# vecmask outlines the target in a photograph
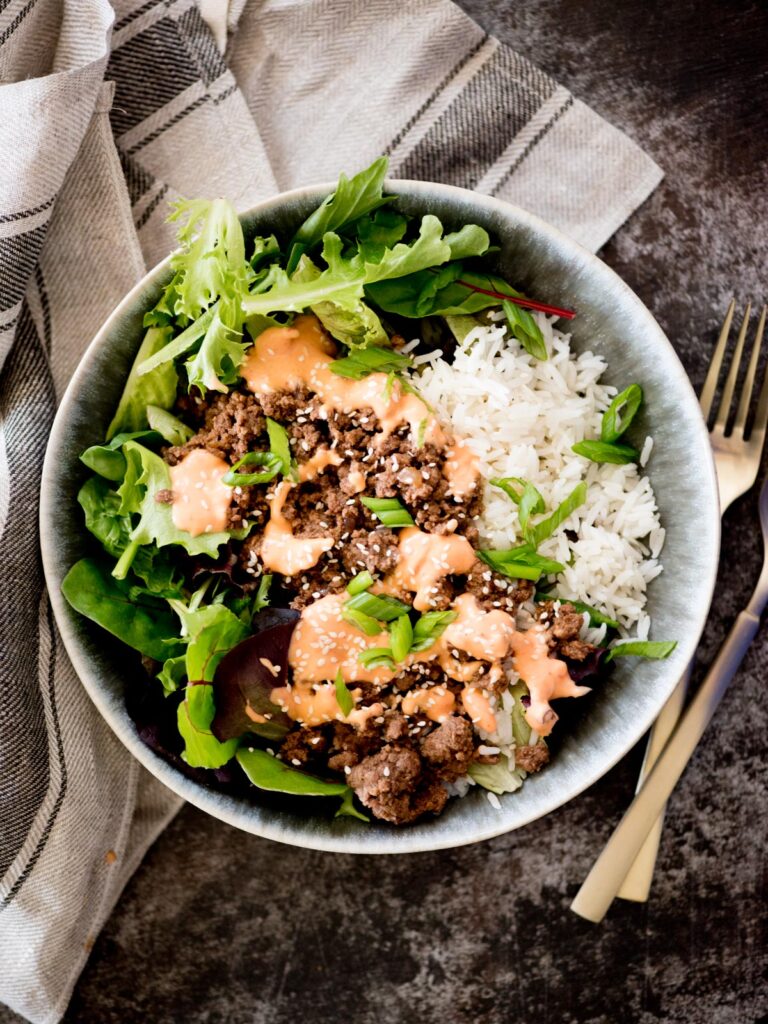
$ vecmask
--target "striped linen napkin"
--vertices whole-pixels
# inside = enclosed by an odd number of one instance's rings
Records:
[[[39,484],[45,444],[58,400],[90,339],[106,316],[142,274],[172,248],[166,203],[179,195],[226,195],[241,209],[282,190],[361,168],[387,152],[394,176],[437,180],[475,189],[519,204],[542,216],[593,250],[599,247],[660,181],[661,171],[637,146],[525,59],[490,37],[447,0],[414,0],[394,6],[385,0],[186,0],[0,0],[0,441],[0,892],[0,999],[35,1023],[59,1020],[96,935],[146,850],[181,804],[130,757],[92,707],[63,651],[43,585],[37,539]]]

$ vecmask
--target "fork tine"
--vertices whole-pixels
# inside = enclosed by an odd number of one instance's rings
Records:
[[[747,373],[744,383],[733,431],[741,431],[743,435],[748,415],[761,346],[766,318],[766,307],[763,306],[756,333]]]
[[[735,298],[731,298],[724,321],[700,398],[700,403],[704,419],[708,420],[712,404],[717,388],[717,384],[722,364],[735,307]]]
[[[757,445],[761,449],[765,439],[766,427],[768,423],[768,368],[767,366],[764,378],[754,422],[749,441],[750,445]],[[761,319],[760,325],[761,331],[765,320],[765,307]]]
[[[751,303],[748,303],[738,336],[729,371],[724,388],[722,397],[714,425],[724,431],[726,427],[741,361],[747,329],[751,313]]]

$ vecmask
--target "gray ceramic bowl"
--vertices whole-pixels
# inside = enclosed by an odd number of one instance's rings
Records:
[[[534,820],[576,796],[613,766],[649,728],[693,653],[710,604],[718,556],[719,520],[716,481],[708,438],[691,385],[669,342],[640,300],[606,265],[555,229],[521,209],[456,187],[394,180],[387,185],[406,213],[434,213],[452,228],[471,221],[483,224],[501,244],[500,265],[516,285],[544,301],[579,310],[572,327],[577,349],[592,348],[608,357],[607,380],[623,387],[628,381],[641,381],[647,398],[644,424],[656,441],[649,471],[667,532],[663,573],[649,588],[654,637],[679,640],[675,653],[666,662],[619,660],[609,684],[592,698],[589,713],[581,716],[551,765],[494,809],[480,791],[451,802],[441,817],[401,829],[296,812],[289,802],[277,809],[214,792],[191,781],[143,745],[125,708],[124,689],[132,684],[124,649],[96,626],[76,615],[60,595],[60,583],[67,570],[86,550],[86,537],[75,495],[85,475],[77,454],[103,438],[140,340],[143,312],[154,304],[169,275],[167,260],[150,272],[114,311],[90,345],[66,392],[52,430],[42,480],[41,531],[44,566],[54,610],[68,653],[85,687],[111,728],[139,761],[173,791],[212,815],[255,834],[302,847],[351,853],[403,853],[457,846],[502,834]],[[260,204],[243,217],[247,232],[287,236],[332,188],[327,186],[296,190]]]

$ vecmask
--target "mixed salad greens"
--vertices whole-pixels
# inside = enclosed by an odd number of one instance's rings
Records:
[[[333,372],[353,380],[381,371],[411,388],[404,374],[412,360],[392,346],[387,316],[415,319],[442,316],[460,341],[476,322],[476,313],[501,307],[513,334],[533,357],[547,359],[546,343],[530,309],[573,315],[528,299],[476,261],[494,252],[488,233],[475,223],[447,232],[437,216],[410,217],[398,211],[383,190],[387,161],[382,157],[358,175],[340,178],[338,186],[287,241],[271,235],[246,239],[234,208],[224,199],[179,201],[169,219],[178,222],[180,247],[170,260],[171,275],[154,307],[144,317],[145,332],[104,442],[86,449],[80,460],[91,472],[77,495],[87,528],[97,543],[94,553],[76,563],[63,581],[63,594],[75,609],[142,655],[156,685],[174,705],[183,760],[192,768],[218,769],[233,761],[254,785],[266,791],[341,798],[338,813],[359,817],[349,785],[313,777],[276,758],[268,745],[284,736],[291,722],[268,701],[272,688],[285,683],[287,644],[299,613],[272,605],[274,580],[264,575],[254,594],[233,583],[226,558],[230,546],[244,540],[251,527],[193,535],[174,526],[171,507],[156,496],[171,489],[170,469],[160,453],[166,445],[182,445],[194,432],[175,412],[180,394],[226,393],[238,380],[245,353],[264,328],[289,324],[294,314],[310,310],[345,351],[332,365]],[[537,548],[585,498],[582,483],[560,507],[546,516],[541,494],[525,479],[491,480],[518,504],[526,543],[506,552],[480,552],[480,556],[504,575],[534,580],[559,568],[536,554]],[[633,461],[639,453],[620,442],[642,402],[642,389],[634,383],[615,399],[604,418],[601,438],[574,446],[576,452],[596,462]],[[234,466],[228,483],[261,482],[296,471],[285,429],[269,420],[269,452],[251,453]],[[675,645],[636,641],[612,648],[609,658],[625,654],[664,658]],[[408,525],[397,502],[366,499],[384,525]],[[574,603],[596,623],[617,624],[596,610]]]

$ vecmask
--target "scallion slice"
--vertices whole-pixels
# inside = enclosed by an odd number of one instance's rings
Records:
[[[526,544],[519,547],[507,550],[481,550],[477,552],[478,556],[495,571],[510,577],[537,581],[542,575],[562,572],[565,568],[561,563],[538,555],[530,545]]]
[[[292,476],[294,480],[297,479],[294,461],[291,453],[289,436],[284,427],[271,418],[267,417],[266,421],[271,453],[282,461],[282,474]]]
[[[266,483],[275,478],[278,473],[282,471],[283,462],[280,457],[271,452],[251,452],[242,457],[222,478],[222,482],[229,486],[247,486]],[[240,473],[240,469],[249,466],[264,466],[264,471],[251,473]]]
[[[640,455],[637,450],[628,446],[593,440],[587,440],[576,443],[571,447],[574,452],[596,463],[626,464],[636,461]]]
[[[417,653],[431,648],[445,630],[457,617],[457,613],[453,611],[435,611],[425,613],[418,619],[413,628],[413,639],[411,645],[411,652]]]
[[[361,501],[380,521],[384,525],[391,528],[414,526],[414,520],[397,498],[372,498],[362,497]]]
[[[413,638],[413,629],[408,615],[402,615],[393,621],[389,628],[392,656],[395,662],[400,662],[404,661],[410,651]]]
[[[541,543],[552,535],[559,527],[578,508],[585,503],[587,496],[587,485],[582,480],[573,490],[563,502],[545,519],[530,527],[526,524],[523,528],[526,541],[534,548],[538,548]]]
[[[347,717],[354,707],[354,700],[344,681],[341,670],[339,668],[334,681],[336,698],[343,715]]]
[[[656,660],[661,660],[666,658],[673,652],[677,645],[677,641],[629,641],[615,645],[609,650],[605,660],[609,662],[618,657],[633,656]]]
[[[602,418],[601,435],[601,441],[608,443],[614,443],[629,427],[643,401],[643,391],[639,384],[632,384],[613,399]]]
[[[360,612],[382,622],[390,622],[402,615],[406,615],[410,610],[410,606],[388,595],[380,594],[373,594],[366,591],[355,595],[345,602],[344,608]]]
[[[385,647],[374,647],[363,650],[357,658],[365,668],[372,669],[383,667],[394,669],[394,661],[391,648]]]
[[[374,578],[369,571],[365,570],[356,575],[347,585],[346,589],[349,594],[353,596],[366,590],[374,584]]]
[[[341,610],[341,616],[343,620],[354,626],[369,636],[376,636],[382,632],[382,627],[376,619],[360,611],[344,605]]]

